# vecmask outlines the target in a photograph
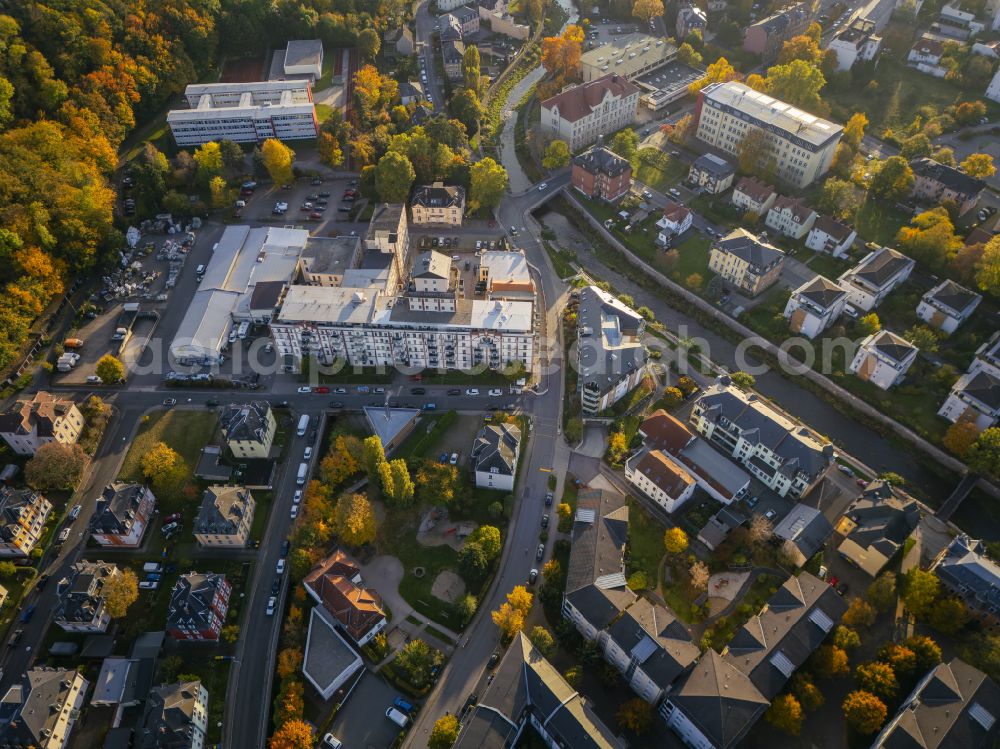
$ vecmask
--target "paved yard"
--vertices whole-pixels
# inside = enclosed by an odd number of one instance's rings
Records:
[[[428,451],[427,458],[437,459],[440,454],[446,453],[450,456],[454,452],[459,453],[458,466],[463,469],[467,467],[470,447],[476,435],[485,423],[483,417],[479,415],[460,415],[450,427],[444,432],[436,445]]]
[[[345,746],[354,749],[387,749],[393,742],[401,730],[385,716],[385,711],[399,694],[378,675],[367,671],[333,721],[330,730]]]

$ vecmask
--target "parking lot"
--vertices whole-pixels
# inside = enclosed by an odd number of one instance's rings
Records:
[[[300,179],[289,186],[277,185],[260,185],[253,194],[241,197],[246,203],[242,217],[245,221],[301,226],[316,235],[333,236],[332,232],[343,233],[357,232],[367,227],[367,221],[351,223],[348,219],[350,206],[365,199],[358,197],[356,201],[341,202],[346,190],[356,190],[356,180],[346,178],[340,179],[320,178],[317,185],[317,179]],[[277,203],[287,204],[287,211],[282,215],[274,214]],[[341,211],[342,206],[349,208]]]
[[[347,747],[354,749],[385,749],[391,745],[401,730],[385,716],[385,711],[399,694],[379,676],[370,672],[366,672],[334,719],[329,730]]]

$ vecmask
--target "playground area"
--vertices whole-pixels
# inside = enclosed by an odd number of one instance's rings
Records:
[[[739,593],[749,576],[749,572],[724,572],[712,575],[709,579],[707,591],[710,616],[713,616],[727,607]]]
[[[448,545],[456,551],[460,551],[466,538],[474,532],[477,527],[476,523],[468,521],[456,522],[451,521],[446,508],[434,507],[429,509],[422,519],[416,537],[418,543],[425,546],[437,546]]]

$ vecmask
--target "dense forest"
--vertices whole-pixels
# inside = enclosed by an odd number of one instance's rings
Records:
[[[188,84],[207,74],[226,57],[261,54],[271,43],[294,38],[320,38],[330,45],[351,45],[362,28],[383,29],[402,14],[403,0],[85,0],[22,0],[6,5],[8,13],[0,18],[0,369],[14,361],[34,321],[52,298],[62,293],[66,279],[86,274],[112,258],[123,241],[113,215],[115,197],[111,179],[117,164],[117,150],[131,130],[161,109]]]

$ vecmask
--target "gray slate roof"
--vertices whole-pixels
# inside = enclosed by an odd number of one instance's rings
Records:
[[[574,158],[573,163],[591,174],[603,174],[610,177],[616,177],[631,169],[630,163],[604,146],[594,146],[582,154]]]
[[[698,170],[710,173],[717,178],[723,178],[735,173],[735,167],[727,161],[711,153],[706,153],[696,159],[692,164],[692,168]]]
[[[924,294],[923,298],[927,303],[950,312],[955,317],[961,316],[969,306],[979,301],[982,297],[949,279],[945,279],[934,288]]]
[[[500,475],[513,475],[516,469],[516,458],[521,436],[519,428],[514,424],[505,423],[498,425],[488,425],[481,430],[473,444],[471,455],[475,463],[475,470],[489,473],[494,467]]]
[[[1000,380],[985,370],[980,370],[972,375],[964,374],[960,380],[966,380],[962,388],[963,392],[981,402],[992,410],[1000,408]]]
[[[142,749],[186,749],[193,746],[195,736],[202,733],[193,723],[193,715],[201,682],[193,681],[164,685],[153,689],[148,696],[142,723],[136,743]]]
[[[91,529],[93,533],[125,535],[129,534],[135,521],[135,515],[139,508],[145,488],[142,484],[116,482],[105,487],[97,502],[95,512],[91,522]]]
[[[58,584],[57,589],[60,599],[55,615],[55,620],[70,623],[87,623],[92,622],[102,606],[103,600],[102,592],[106,581],[118,572],[116,565],[98,561],[94,562],[80,561],[73,565],[68,578],[63,578]]]
[[[943,557],[939,560],[934,569],[939,577],[953,588],[965,587],[966,604],[987,612],[992,608],[1000,612],[1000,565],[987,556],[985,544],[981,541],[972,539],[967,534],[961,534],[952,541]]]
[[[749,232],[742,228],[736,228],[726,236],[716,241],[715,246],[725,253],[734,255],[745,261],[760,273],[782,261],[785,255],[783,251],[762,241]]]
[[[805,559],[812,557],[832,534],[833,528],[831,524],[819,510],[797,502],[792,509],[774,528],[774,535],[779,538],[790,541],[794,544]]]
[[[910,163],[911,168],[916,175],[935,181],[947,188],[967,197],[972,197],[977,195],[985,189],[986,183],[982,180],[971,176],[954,167],[943,164],[927,157],[914,158]]]
[[[266,401],[254,401],[244,404],[231,404],[225,407],[220,417],[220,425],[226,436],[227,441],[251,441],[262,442],[267,432],[270,404]]]
[[[199,534],[230,535],[237,533],[240,525],[252,508],[254,501],[249,491],[244,487],[215,485],[207,488],[204,493],[199,513],[194,525],[194,532]]]
[[[867,486],[861,497],[852,503],[845,513],[857,526],[847,536],[862,548],[874,548],[886,558],[890,558],[904,542],[919,522],[919,508],[914,500],[896,496],[890,484],[878,479]]]
[[[580,374],[584,384],[595,384],[603,392],[645,364],[646,350],[639,340],[625,341],[625,337],[638,338],[644,328],[643,317],[615,297],[594,286],[589,286],[582,289],[580,294],[577,319]]]
[[[692,642],[687,628],[667,609],[644,598],[638,598],[608,629],[609,635],[626,653],[630,653],[639,662],[642,669],[658,686],[665,689],[692,666],[700,655],[700,648]]]
[[[847,272],[845,276],[853,276],[865,280],[873,286],[880,289],[895,277],[904,267],[915,264],[913,260],[891,248],[882,247],[864,258],[855,268]]]
[[[456,206],[462,208],[465,204],[465,191],[463,187],[458,185],[445,185],[439,183],[430,185],[421,185],[416,188],[412,200],[412,204],[427,207],[439,208]]]
[[[897,362],[903,362],[916,348],[907,340],[887,330],[882,330],[872,336],[871,345],[881,353]]]
[[[625,745],[591,710],[559,673],[532,645],[523,633],[518,633],[494,673],[494,678],[464,721],[454,749],[507,749],[509,740],[518,733],[515,726],[525,719],[527,713],[544,725],[547,733],[561,746],[577,749],[624,749]]]
[[[30,670],[11,686],[0,702],[0,746],[24,747],[41,745],[46,739],[44,731],[52,731],[60,717],[60,713],[50,709],[52,705],[62,708],[69,696],[70,688],[77,672],[72,670],[42,667],[37,667]]]
[[[840,285],[818,274],[811,280],[797,289],[796,293],[806,298],[823,309],[827,309],[848,294]]]
[[[954,746],[963,749],[986,749],[995,746],[1000,735],[1000,687],[976,668],[956,657],[949,662],[939,664],[926,674],[917,687],[875,741],[871,749],[949,749]]]

